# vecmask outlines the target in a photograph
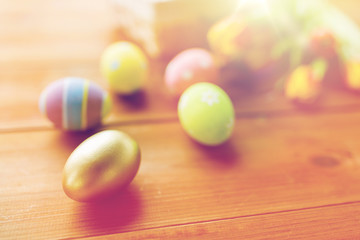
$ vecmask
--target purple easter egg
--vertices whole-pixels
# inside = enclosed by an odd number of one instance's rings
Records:
[[[92,82],[86,79],[75,77],[68,77],[56,81],[47,86],[42,92],[39,101],[39,107],[42,114],[43,114],[58,128],[71,131],[78,131],[91,129],[99,125],[104,117],[110,112],[111,106],[111,100],[109,94],[99,86]]]

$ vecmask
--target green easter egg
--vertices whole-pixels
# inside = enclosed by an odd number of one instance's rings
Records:
[[[143,87],[144,84],[148,75],[148,61],[145,55],[141,49],[134,44],[129,42],[122,41],[113,44],[107,47],[103,53],[100,62],[101,72],[108,82],[110,89],[119,94],[131,94]]]
[[[212,146],[218,145],[226,141],[231,135],[233,131],[235,118],[233,105],[227,94],[219,87],[213,84],[202,82],[193,85],[186,89],[180,98],[178,105],[178,114],[180,122],[184,130],[195,140],[202,144]]]

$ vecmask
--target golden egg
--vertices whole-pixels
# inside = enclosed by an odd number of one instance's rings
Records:
[[[75,149],[68,159],[64,167],[63,174],[63,181],[62,181],[64,192],[72,199],[78,201],[90,201],[105,198],[128,185],[133,179],[138,171],[140,163],[140,150],[136,141],[125,133],[115,130],[106,130],[95,134],[84,141]]]

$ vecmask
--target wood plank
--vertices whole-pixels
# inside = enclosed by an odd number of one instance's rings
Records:
[[[359,163],[360,149],[358,135],[360,113],[341,114],[285,115],[281,117],[255,118],[238,118],[235,134],[227,144],[214,148],[200,146],[189,139],[176,121],[147,124],[119,125],[111,128],[124,130],[138,140],[142,151],[142,164],[138,175],[131,186],[117,197],[103,204],[80,204],[67,198],[61,188],[61,172],[67,156],[87,135],[83,134],[67,134],[56,131],[35,131],[0,134],[0,176],[0,203],[1,209],[0,238],[33,238],[38,239],[82,237],[132,231],[142,229],[230,218],[359,201],[360,197],[360,173]]]
[[[107,85],[100,73],[98,67],[98,63],[90,64],[86,64],[79,62],[79,67],[66,65],[62,68],[38,69],[36,64],[34,64],[34,70],[28,70],[18,71],[13,68],[5,71],[0,71],[0,97],[5,100],[0,102],[0,131],[10,131],[18,129],[45,128],[52,128],[51,124],[40,112],[38,108],[38,101],[41,91],[51,82],[64,77],[71,76],[78,76],[87,78],[97,83],[105,89],[107,89]],[[151,68],[151,72],[149,80],[143,91],[130,97],[121,97],[113,94],[112,97],[114,103],[110,117],[104,120],[104,125],[110,125],[116,123],[122,123],[134,121],[149,121],[157,119],[177,119],[177,99],[169,94],[164,86],[163,73],[165,68],[165,64],[160,62],[153,62]],[[303,111],[305,110],[293,105],[283,94],[279,89],[274,89],[264,92],[248,91],[239,84],[232,82],[228,82],[224,81],[219,84],[226,90],[233,101],[236,112],[241,115],[263,115],[269,112],[290,111]],[[355,110],[360,108],[360,96],[337,87],[337,86],[325,86],[321,101],[316,105],[312,111],[321,111],[330,109],[350,108]]]
[[[46,127],[51,127],[50,123],[40,112],[38,108],[38,102],[40,94],[45,87],[52,82],[58,79],[70,76],[77,76],[86,78],[95,82],[106,90],[107,86],[99,71],[98,63],[87,65],[80,62],[80,67],[72,66],[68,66],[59,69],[55,68],[51,68],[47,70],[37,70],[37,65],[33,65],[36,70],[18,71],[13,70],[0,72],[1,83],[0,92],[1,99],[7,99],[0,102],[0,109],[3,109],[0,113],[0,131],[23,128]],[[151,68],[152,73],[145,90],[131,97],[121,97],[114,94],[112,98],[114,103],[111,116],[107,119],[106,124],[117,122],[128,122],[134,120],[161,118],[176,117],[176,101],[164,92],[164,87],[162,81],[162,65],[158,64],[154,64]]]
[[[12,67],[16,69],[23,68],[32,69],[26,65],[33,63],[47,67],[55,66],[61,62],[87,61],[97,59],[104,47],[108,44],[110,39],[114,37],[114,29],[116,29],[116,14],[113,10],[110,1],[86,1],[82,0],[76,1],[57,1],[35,0],[25,2],[17,0],[11,1],[5,0],[1,0],[0,19],[0,49],[1,53],[0,60],[0,69],[8,67]]]
[[[325,239],[329,240],[342,239],[358,239],[360,235],[360,203],[352,203],[350,204],[331,206],[268,214],[242,217],[209,222],[193,223],[178,226],[171,226],[162,228],[150,229],[104,236],[98,236],[86,238],[87,239],[104,239],[108,240],[119,239],[137,240],[144,239],[151,240],[170,239],[174,240],[179,239],[186,239],[191,240],[204,239],[213,240],[244,239],[260,240],[271,239],[314,240]]]

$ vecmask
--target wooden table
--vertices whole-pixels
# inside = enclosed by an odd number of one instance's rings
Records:
[[[62,169],[67,158],[77,145],[92,133],[65,133],[55,129],[39,112],[37,105],[40,92],[49,83],[61,77],[72,76],[86,77],[106,87],[98,68],[99,57],[106,46],[120,36],[116,28],[116,18],[106,1],[0,0],[0,239],[71,239],[76,238],[101,239],[360,239],[360,96],[332,87],[328,87],[316,112],[298,110],[277,91],[236,95],[232,94],[237,115],[234,135],[225,145],[212,148],[200,146],[188,138],[179,125],[176,114],[176,102],[165,93],[162,80],[165,62],[152,61],[151,79],[143,93],[132,98],[114,97],[114,109],[102,128],[124,130],[139,142],[142,153],[142,162],[138,175],[128,188],[109,201],[102,203],[78,203],[66,197],[61,186]],[[342,1],[342,6],[353,12],[357,1]]]

